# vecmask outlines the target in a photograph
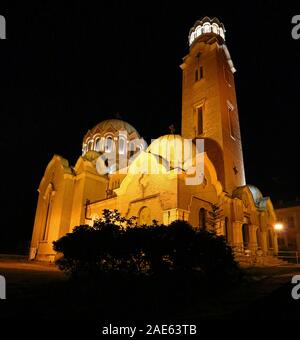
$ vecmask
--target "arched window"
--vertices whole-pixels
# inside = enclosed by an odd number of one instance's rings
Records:
[[[196,29],[195,35],[197,36],[195,37],[199,37],[202,33],[202,27],[200,26],[199,25]]]
[[[192,44],[195,39],[195,33],[194,31],[191,35],[190,40],[190,46]]]
[[[212,32],[218,34],[219,34],[219,26],[215,23],[213,23],[212,26]]]
[[[141,208],[139,212],[139,216],[138,221],[139,225],[151,225],[152,222],[151,217],[151,212],[149,208],[145,206]]]
[[[220,27],[219,29],[219,33],[221,37],[225,40],[225,37],[223,28]]]
[[[98,151],[98,153],[101,149],[101,141],[100,137],[96,139],[95,144],[95,151]]]
[[[105,145],[105,152],[108,152],[109,153],[113,151],[113,140],[111,136],[110,136],[106,138]]]
[[[87,152],[88,151],[89,151],[93,149],[93,141],[89,141],[88,144]]]
[[[199,227],[200,229],[204,229],[205,231],[206,227],[206,210],[204,208],[200,208],[199,213]]]
[[[120,137],[119,140],[119,154],[125,154],[126,152],[126,139],[124,137]]]
[[[210,33],[211,31],[211,25],[208,23],[204,23],[203,28],[204,33]]]

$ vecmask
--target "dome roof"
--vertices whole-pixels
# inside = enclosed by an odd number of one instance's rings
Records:
[[[233,193],[233,197],[237,197],[241,199],[242,199],[244,191],[247,189],[249,190],[253,199],[254,204],[258,207],[261,208],[265,208],[266,206],[266,204],[269,198],[267,197],[263,197],[262,193],[261,192],[256,186],[247,184],[246,185],[236,188]]]
[[[190,167],[190,162],[195,154],[195,144],[190,145],[185,142],[183,137],[177,134],[169,134],[160,137],[154,140],[147,149],[147,152],[162,158],[170,163],[170,168],[179,168],[184,169],[188,164]]]
[[[134,127],[128,123],[122,120],[118,119],[110,119],[101,122],[94,127],[85,134],[83,141],[83,145],[82,150],[84,155],[91,150],[103,152],[108,139],[118,141],[120,137],[129,142],[135,140],[140,139],[140,135]]]
[[[212,18],[212,19],[206,16],[200,20],[198,20],[190,30],[189,35],[189,43],[190,47],[199,37],[202,37],[206,35],[210,35],[212,34],[219,37],[224,41],[225,41],[225,29],[223,23],[222,23],[217,19],[219,18]]]
[[[95,127],[88,131],[84,138],[84,141],[86,141],[90,138],[94,136],[96,134],[103,136],[110,133],[114,134],[117,132],[122,131],[126,131],[129,136],[133,134],[138,138],[140,137],[136,129],[131,125],[125,121],[118,119],[108,119],[110,120],[105,120],[97,124]]]
[[[253,197],[253,199],[255,203],[255,204],[259,204],[260,202],[263,198],[263,196],[261,192],[256,186],[252,185],[247,185],[249,189],[250,190]]]

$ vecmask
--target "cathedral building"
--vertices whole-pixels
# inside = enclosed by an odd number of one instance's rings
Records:
[[[210,213],[218,206],[218,215],[216,232],[225,236],[228,243],[242,252],[255,252],[259,250],[264,254],[276,254],[278,250],[276,234],[274,228],[276,217],[270,198],[264,197],[257,187],[246,184],[234,77],[235,69],[225,42],[225,30],[223,25],[218,19],[205,17],[191,28],[189,35],[189,52],[180,66],[182,73],[182,126],[181,135],[170,133],[155,140],[148,146],[133,126],[119,119],[112,119],[101,122],[84,135],[82,153],[75,166],[71,166],[67,160],[55,154],[47,166],[38,189],[39,194],[29,258],[44,261],[54,261],[56,256],[51,243],[69,232],[76,226],[84,224],[92,224],[94,220],[101,217],[103,209],[117,209],[125,217],[137,216],[138,225],[149,224],[154,220],[167,225],[177,219],[186,220],[196,228],[209,228]]]

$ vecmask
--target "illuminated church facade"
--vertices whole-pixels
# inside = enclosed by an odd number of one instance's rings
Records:
[[[39,194],[29,258],[44,261],[54,261],[56,256],[51,243],[70,231],[76,226],[84,224],[92,224],[94,220],[101,217],[103,209],[117,209],[125,217],[137,216],[138,225],[149,224],[154,220],[167,225],[177,219],[186,220],[196,228],[209,228],[208,221],[211,212],[215,206],[219,207],[218,227],[216,232],[225,236],[228,243],[241,251],[255,252],[259,249],[263,254],[278,253],[277,238],[273,228],[276,217],[270,198],[264,197],[255,186],[246,184],[237,104],[234,79],[235,69],[225,42],[225,29],[218,19],[205,17],[191,28],[189,35],[189,52],[180,66],[182,71],[182,135],[172,134],[162,136],[154,141],[147,147],[134,127],[124,121],[117,119],[103,121],[87,132],[83,140],[82,153],[75,166],[71,166],[67,160],[55,154],[47,166],[38,189]],[[203,148],[200,159],[202,172],[198,174],[196,170],[198,147],[197,140],[202,141]],[[186,140],[192,143],[190,158],[184,155]],[[188,181],[198,175],[202,180]],[[113,160],[112,154],[116,154],[117,158]],[[104,167],[107,171],[98,171]]]

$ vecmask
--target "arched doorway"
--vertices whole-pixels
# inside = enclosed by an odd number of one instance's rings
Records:
[[[152,222],[151,217],[151,212],[149,207],[145,206],[141,208],[139,212],[138,224],[141,225],[151,225]]]
[[[248,249],[249,245],[249,228],[248,224],[245,224],[245,222],[242,226],[242,231],[243,243],[243,247],[246,249]]]

